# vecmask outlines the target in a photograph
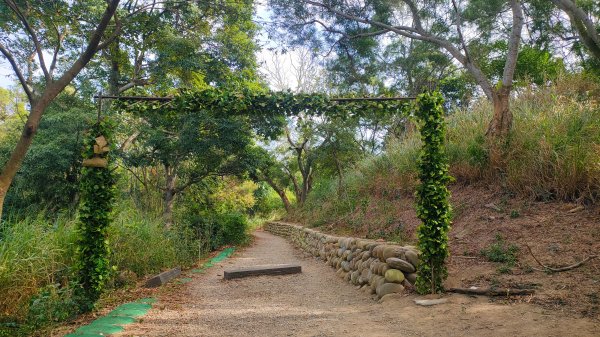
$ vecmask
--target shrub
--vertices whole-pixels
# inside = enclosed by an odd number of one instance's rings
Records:
[[[241,213],[231,211],[227,213],[205,212],[199,214],[189,215],[184,218],[183,223],[192,231],[197,235],[199,242],[201,246],[200,251],[205,252],[215,250],[224,245],[236,245],[246,243],[248,239],[247,232],[249,225],[246,216]]]
[[[41,288],[37,294],[31,298],[29,306],[27,320],[28,324],[35,328],[47,325],[51,323],[60,322],[74,317],[80,313],[79,304],[80,300],[77,299],[73,292],[76,286],[61,285],[57,283],[47,285]]]
[[[494,243],[487,248],[480,251],[481,255],[485,257],[488,261],[492,262],[505,263],[510,266],[513,266],[516,261],[517,255],[519,250],[517,246],[513,244],[507,244],[504,239],[500,234],[496,234],[496,238]]]
[[[242,244],[246,242],[247,238],[246,230],[248,226],[247,218],[243,214],[239,213],[227,213],[219,217],[219,220],[221,223],[223,233],[222,236],[223,239],[222,244],[229,244],[233,245]]]

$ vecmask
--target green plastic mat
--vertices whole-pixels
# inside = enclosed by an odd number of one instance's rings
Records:
[[[234,252],[235,251],[235,247],[229,247],[220,252],[219,254],[211,259],[207,262],[203,264],[200,268],[192,269],[191,272],[194,273],[203,273],[206,269],[211,267],[215,264],[222,261],[227,258],[231,256]]]
[[[146,298],[137,301],[123,304],[119,306],[105,316],[97,319],[88,325],[80,327],[73,333],[65,335],[65,337],[97,337],[106,336],[123,331],[124,329],[123,325],[129,324],[134,322],[136,317],[146,314],[156,300],[153,298]]]
[[[153,298],[145,298],[137,301],[123,304],[116,308],[105,316],[97,319],[88,325],[79,328],[74,332],[66,335],[63,337],[101,337],[120,332],[124,330],[124,325],[135,322],[135,318],[146,314],[156,300]],[[194,273],[202,273],[208,268],[232,255],[235,250],[234,246],[225,249],[209,261],[203,264],[200,268],[191,270]],[[190,278],[180,278],[179,283],[186,283],[193,280]]]

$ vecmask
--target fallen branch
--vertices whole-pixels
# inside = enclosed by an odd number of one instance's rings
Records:
[[[501,296],[524,295],[529,295],[534,294],[535,291],[532,289],[527,289],[505,288],[451,288],[446,291],[457,293],[471,295],[496,296]]]
[[[533,269],[541,271],[560,272],[571,270],[578,267],[591,260],[599,256],[597,255],[591,255],[579,262],[572,265],[570,265],[562,267],[554,268],[541,263],[533,253],[529,245],[526,245],[527,248],[529,252],[536,262],[542,267],[543,267],[543,270],[538,269],[534,268]]]

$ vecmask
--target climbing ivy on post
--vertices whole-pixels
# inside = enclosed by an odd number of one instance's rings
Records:
[[[416,108],[416,114],[420,121],[420,132],[423,145],[421,151],[418,166],[420,184],[416,190],[417,204],[416,209],[417,215],[423,223],[417,228],[418,238],[418,245],[421,253],[416,284],[417,291],[421,294],[443,292],[443,282],[447,276],[445,261],[449,254],[448,249],[448,233],[451,221],[451,210],[447,185],[452,179],[448,172],[448,161],[444,150],[445,136],[445,125],[443,107],[443,99],[440,93],[423,93],[417,97]]]
[[[109,154],[110,146],[107,140],[111,139],[111,127],[107,121],[99,121],[84,138],[84,157],[80,189],[79,219],[77,227],[77,251],[78,263],[77,267],[80,286],[80,294],[82,309],[86,311],[91,310],[94,304],[99,297],[110,272],[109,259],[108,261],[109,250],[107,238],[107,229],[111,221],[111,214],[115,193],[115,177],[109,161]]]

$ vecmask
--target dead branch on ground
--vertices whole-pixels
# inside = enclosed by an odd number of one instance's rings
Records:
[[[533,258],[543,269],[534,268],[532,269],[540,271],[561,272],[571,270],[581,266],[587,262],[599,256],[597,255],[591,255],[576,263],[571,265],[555,268],[541,263],[533,253],[531,248],[527,244],[526,246],[529,252]]]

